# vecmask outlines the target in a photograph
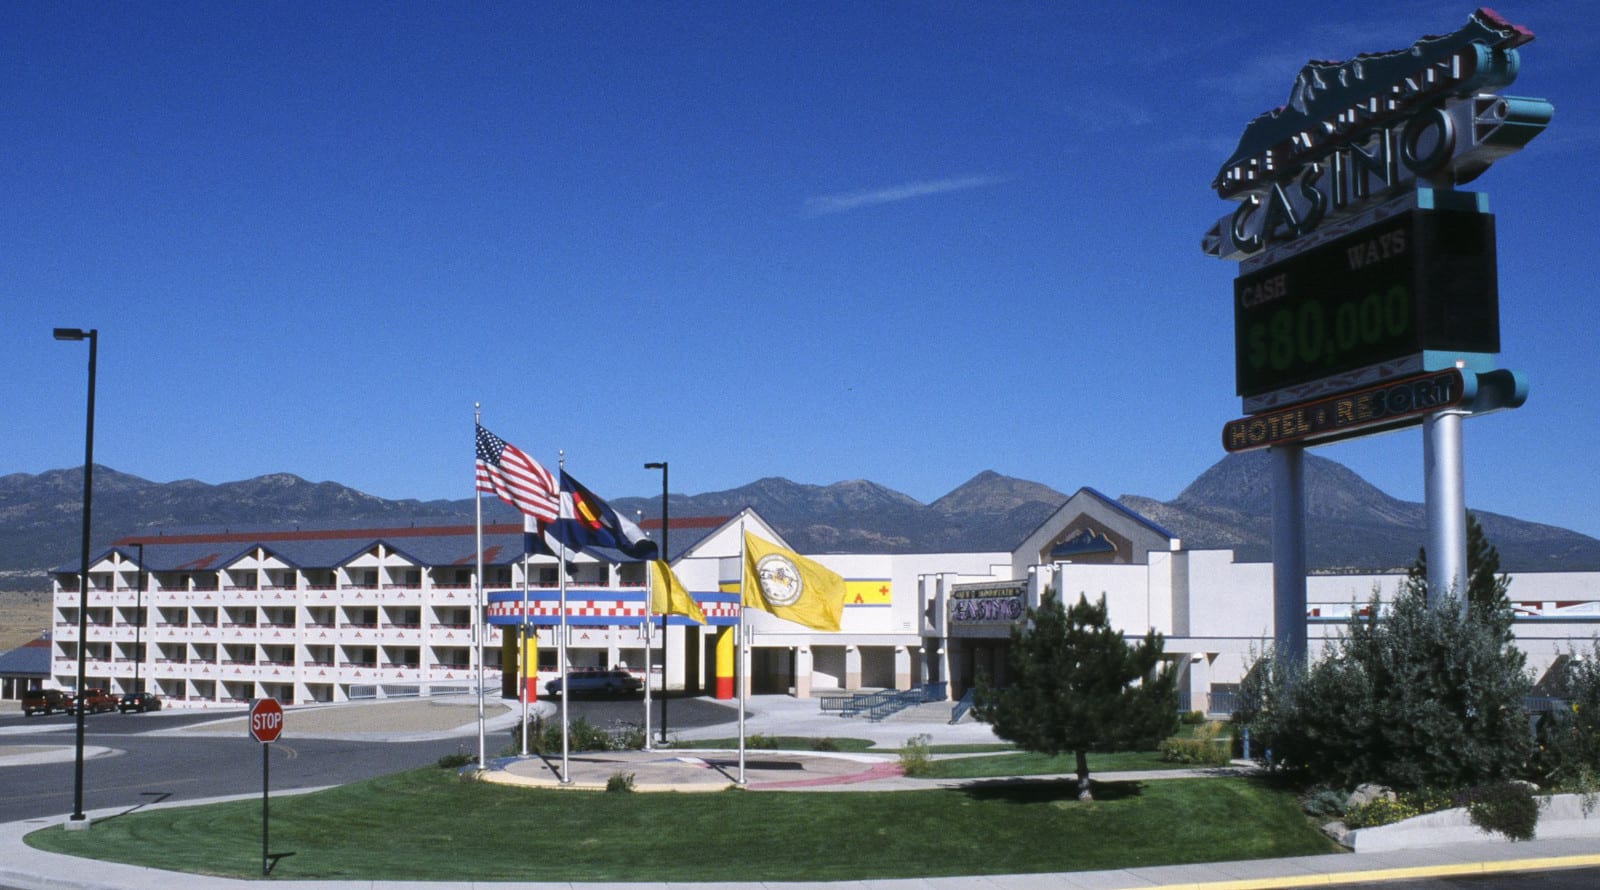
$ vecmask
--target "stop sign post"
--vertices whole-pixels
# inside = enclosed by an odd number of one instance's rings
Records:
[[[284,721],[284,714],[281,706],[273,697],[254,700],[250,707],[248,719],[248,733],[254,741],[261,743],[263,784],[262,833],[263,838],[262,855],[262,875],[267,876],[271,870],[268,836],[269,743],[275,742],[280,736]]]

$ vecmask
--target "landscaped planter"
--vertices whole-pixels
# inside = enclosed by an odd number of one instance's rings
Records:
[[[1469,842],[1497,841],[1510,842],[1503,834],[1486,831],[1473,824],[1465,808],[1455,808],[1426,814],[1383,826],[1333,832],[1335,840],[1358,853],[1367,853]],[[1600,807],[1596,808],[1586,817],[1583,811],[1581,795],[1565,794],[1539,798],[1540,812],[1535,836],[1539,839],[1574,837],[1600,837]]]

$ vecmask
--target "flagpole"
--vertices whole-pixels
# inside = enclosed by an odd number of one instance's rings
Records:
[[[652,752],[651,733],[651,664],[652,658],[654,599],[653,573],[650,563],[646,562],[645,612],[643,626],[644,648],[644,732],[643,751]]]
[[[559,602],[560,617],[558,647],[558,655],[562,694],[561,699],[561,715],[562,763],[560,785],[570,785],[568,703],[570,696],[568,677],[567,643],[568,635],[568,620],[566,570],[566,543],[564,534],[557,536],[560,544],[558,556]],[[564,449],[558,452],[558,469],[564,472]],[[558,495],[558,503],[564,502],[567,496],[564,492]],[[558,509],[558,523],[563,517],[559,515],[562,511]]]
[[[529,755],[528,746],[528,710],[529,706],[527,648],[529,612],[529,580],[530,562],[529,545],[533,539],[525,533],[524,540],[522,591],[522,611],[520,625],[518,662],[521,706],[521,745],[520,756],[525,758]],[[530,518],[524,517],[525,529]]]
[[[475,484],[475,553],[476,557],[474,627],[473,634],[474,644],[473,648],[477,669],[477,691],[478,771],[486,769],[486,747],[484,703],[483,626],[484,597],[483,592],[483,531],[481,493]],[[481,423],[481,403],[474,402],[475,431]]]
[[[737,659],[735,674],[739,689],[738,720],[739,749],[737,786],[743,788],[746,784],[746,732],[745,728],[747,656],[748,656],[744,620],[746,609],[744,605],[747,593],[743,588],[746,572],[746,554],[744,525],[741,518],[740,529],[740,561],[741,589],[739,614],[736,629],[738,636]]]

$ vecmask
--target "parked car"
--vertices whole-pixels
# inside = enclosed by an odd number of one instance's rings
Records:
[[[134,692],[123,695],[117,706],[119,712],[124,713],[131,711],[142,712],[160,710],[163,704],[159,695],[149,692]]]
[[[624,670],[589,670],[569,672],[566,678],[574,695],[589,693],[602,693],[611,694],[640,692],[643,688],[643,683],[636,677]],[[544,684],[547,694],[554,696],[562,695],[564,691],[562,679],[558,677]]]
[[[86,687],[74,702],[74,708],[81,708],[87,713],[94,713],[113,710],[118,706],[118,697],[109,693],[106,689],[97,687]]]
[[[22,709],[25,716],[40,714],[48,715],[56,711],[69,712],[72,707],[72,698],[61,690],[34,688],[26,690],[22,698]]]

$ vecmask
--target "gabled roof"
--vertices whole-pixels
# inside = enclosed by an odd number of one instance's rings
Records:
[[[1178,537],[1163,527],[1094,488],[1085,486],[1080,488],[1062,504],[1062,506],[1048,516],[1037,526],[1018,541],[1017,547],[1020,547],[1042,529],[1051,524],[1081,496],[1091,497],[1155,533],[1169,540],[1174,540]]]
[[[1079,493],[1087,493],[1101,500],[1108,506],[1120,512],[1158,534],[1169,539],[1176,539],[1178,536],[1117,500],[1108,496],[1091,487],[1084,487],[1079,489]]]

